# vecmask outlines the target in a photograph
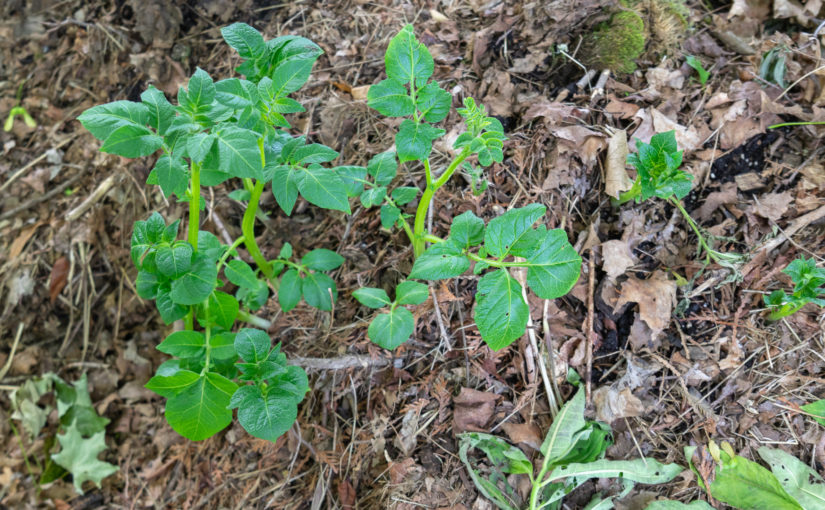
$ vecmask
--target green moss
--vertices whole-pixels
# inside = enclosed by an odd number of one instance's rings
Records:
[[[635,60],[643,53],[645,46],[645,27],[641,16],[634,11],[624,10],[613,15],[610,20],[597,26],[590,38],[589,48],[587,52],[590,65],[603,69],[608,69],[617,73],[632,73],[636,68]]]

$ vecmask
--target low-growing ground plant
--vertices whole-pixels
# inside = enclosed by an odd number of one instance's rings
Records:
[[[784,290],[775,290],[771,294],[764,296],[764,302],[772,312],[768,315],[770,320],[778,320],[794,313],[810,302],[825,307],[825,269],[817,267],[814,258],[807,259],[802,257],[792,261],[782,272],[791,277],[795,287],[789,296]]]
[[[696,235],[701,249],[705,254],[707,263],[711,260],[721,265],[729,267],[742,258],[740,254],[720,252],[713,248],[698,225],[692,218],[681,203],[681,199],[690,193],[692,185],[692,175],[680,169],[682,162],[682,152],[678,148],[674,130],[653,135],[649,143],[636,139],[637,153],[627,155],[627,163],[637,169],[637,175],[630,189],[622,193],[614,203],[619,205],[634,199],[637,203],[656,197],[665,200],[678,209]]]
[[[467,129],[452,144],[456,154],[443,169],[433,168],[432,143],[446,133],[432,124],[445,120],[450,112],[453,98],[432,79],[434,62],[426,46],[416,39],[412,26],[408,25],[390,41],[385,56],[387,78],[369,88],[368,105],[387,117],[403,117],[395,140],[395,149],[375,156],[365,168],[345,167],[349,178],[348,192],[366,207],[380,206],[381,224],[386,228],[402,227],[412,245],[415,262],[408,278],[426,280],[447,279],[463,275],[474,265],[474,274],[486,273],[479,279],[475,319],[483,340],[495,351],[505,347],[524,334],[528,316],[528,307],[522,294],[522,287],[509,271],[515,268],[527,268],[527,286],[541,298],[551,299],[566,295],[578,279],[581,260],[562,229],[549,230],[543,225],[535,226],[547,211],[543,205],[533,204],[510,210],[486,223],[470,211],[453,218],[448,238],[439,238],[427,230],[426,221],[436,192],[445,185],[456,172],[463,170],[471,177],[473,192],[480,193],[487,185],[475,163],[484,167],[503,160],[504,133],[500,121],[486,114],[484,107],[467,97],[458,111]],[[415,329],[413,314],[403,306],[418,304],[426,300],[428,293],[425,284],[405,281],[396,288],[393,301],[384,289],[366,288],[354,292],[355,298],[368,307],[387,310],[373,319],[368,331],[370,340],[387,349],[393,349],[407,340]],[[397,172],[399,163],[415,162],[424,167],[424,188],[402,186],[388,189]],[[419,200],[414,215],[405,214],[402,207]]]
[[[43,443],[43,462],[32,452],[32,456],[39,472],[39,485],[49,483],[71,474],[74,487],[78,493],[83,494],[83,484],[89,480],[99,487],[103,479],[113,474],[118,470],[117,466],[98,459],[98,455],[106,449],[105,438],[105,428],[110,419],[99,416],[92,404],[85,374],[72,384],[68,383],[52,372],[27,380],[10,394],[12,410],[11,419],[18,420],[29,443],[33,442],[40,434],[55,406],[41,403],[46,393],[55,392],[59,432],[56,436],[47,437]],[[27,469],[32,476],[36,475],[28,459],[22,439],[20,443]],[[20,432],[12,425],[15,434],[20,438]],[[55,453],[51,450],[60,450]]]
[[[480,433],[465,433],[461,435],[459,455],[479,491],[502,510],[538,509],[557,510],[562,508],[563,497],[591,478],[620,478],[624,484],[624,490],[617,496],[607,497],[597,494],[586,508],[605,510],[613,508],[613,498],[628,495],[635,483],[652,484],[667,483],[685,469],[677,464],[662,464],[651,457],[632,460],[605,460],[604,451],[613,443],[610,428],[607,424],[584,419],[585,402],[584,389],[580,388],[574,397],[561,408],[540,448],[541,462],[536,465],[528,459],[522,450],[493,435]],[[532,486],[528,500],[524,501],[508,479],[508,475],[526,475]],[[479,463],[468,454],[474,449],[480,450],[484,455],[484,463]]]
[[[266,41],[258,31],[239,22],[221,30],[224,38],[243,60],[237,71],[245,77],[215,81],[199,68],[177,94],[177,106],[170,103],[161,91],[151,86],[141,94],[141,102],[117,101],[88,109],[78,118],[103,144],[100,150],[129,158],[145,157],[161,151],[147,182],[159,185],[164,195],[189,204],[185,239],[178,239],[179,219],[167,222],[158,212],[134,225],[130,254],[139,271],[135,288],[143,299],[154,299],[161,317],[168,324],[184,318],[186,330],[173,332],[157,348],[175,358],[162,364],[146,387],[167,398],[166,419],[177,432],[192,440],[202,440],[215,434],[232,422],[232,408],[238,408],[239,423],[252,435],[273,441],[291,426],[297,415],[297,405],[308,391],[307,376],[301,368],[287,365],[285,357],[264,330],[247,328],[232,331],[237,320],[266,325],[249,313],[262,307],[270,295],[270,286],[278,291],[278,302],[288,312],[303,298],[310,306],[329,311],[338,294],[334,281],[324,273],[340,266],[344,258],[327,249],[314,249],[297,260],[289,243],[284,245],[275,261],[266,259],[256,241],[254,229],[261,194],[268,183],[285,214],[290,214],[299,195],[319,207],[350,212],[341,170],[321,166],[337,158],[337,151],[289,134],[285,114],[305,111],[289,94],[303,87],[322,49],[303,37],[285,36]],[[225,246],[213,233],[200,230],[200,212],[206,206],[201,192],[203,186],[215,186],[228,181],[243,185],[229,195],[245,205],[240,237]],[[238,256],[238,247],[244,246],[255,264],[254,268]],[[222,276],[237,289],[229,294]]]

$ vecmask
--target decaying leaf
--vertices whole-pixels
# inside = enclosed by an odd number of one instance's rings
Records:
[[[625,271],[636,263],[626,242],[621,240],[610,240],[601,244],[602,249],[603,267],[609,278],[614,280],[619,276],[625,273]]]
[[[638,304],[640,317],[651,329],[655,335],[665,329],[670,321],[672,310],[676,303],[676,282],[669,279],[666,273],[662,271],[655,271],[647,281],[632,277],[622,284],[618,301],[614,310],[618,310],[624,304],[634,302]]]
[[[645,408],[640,399],[634,395],[629,388],[618,390],[609,386],[605,386],[599,388],[593,392],[593,402],[596,408],[596,413],[597,419],[606,423],[611,423],[614,419],[644,415]]]
[[[611,137],[608,142],[607,156],[605,164],[605,190],[606,194],[617,199],[621,192],[629,190],[632,186],[632,182],[626,171],[626,164],[628,152],[627,134],[625,130],[617,130]]]
[[[495,402],[501,397],[492,393],[484,392],[469,388],[462,387],[459,395],[454,398],[454,433],[458,433],[468,431],[484,431],[492,418],[495,408]]]

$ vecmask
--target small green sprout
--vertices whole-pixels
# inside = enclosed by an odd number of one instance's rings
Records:
[[[24,107],[20,106],[16,106],[11,109],[7,118],[4,124],[4,131],[7,132],[11,131],[13,129],[14,121],[15,117],[19,115],[23,118],[24,123],[31,128],[35,128],[37,125],[36,121],[34,120]]]
[[[794,287],[791,296],[782,290],[777,290],[764,297],[764,301],[771,311],[768,319],[775,320],[791,315],[808,303],[814,303],[821,307],[825,306],[825,285],[825,269],[817,267],[814,258],[807,259],[803,257],[793,261],[782,271],[791,277]]]
[[[698,74],[699,81],[702,86],[706,84],[710,76],[710,73],[704,69],[700,60],[696,57],[692,55],[688,55],[686,58],[686,63],[695,70]]]

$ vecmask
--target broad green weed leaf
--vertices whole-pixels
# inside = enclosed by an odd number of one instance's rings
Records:
[[[681,502],[675,501],[659,500],[661,501],[655,501],[649,504],[644,510],[715,510],[709,504],[703,501],[696,501],[686,504]]]
[[[338,210],[350,214],[350,208],[345,186],[336,173],[317,164],[312,164],[305,168],[297,168],[295,180],[298,189],[303,197],[313,204],[326,209]]]
[[[303,279],[301,286],[304,299],[309,305],[321,310],[328,311],[332,310],[332,304],[337,298],[337,290],[334,281],[328,276],[322,273],[308,272]]]
[[[142,103],[148,108],[148,123],[159,135],[163,135],[170,126],[175,117],[175,108],[171,105],[162,92],[150,84],[149,87],[140,95]]]
[[[168,422],[173,429],[181,435],[196,442],[212,436],[230,424],[232,420],[232,412],[228,407],[232,395],[237,389],[237,384],[215,372],[208,372],[198,378],[195,383],[167,401],[165,414]]]
[[[258,386],[243,386],[234,394],[230,406],[238,408],[238,418],[240,423],[247,432],[256,437],[274,442],[290,428],[297,418],[297,407],[292,396],[281,391],[276,387],[272,388],[264,395]]]
[[[568,293],[579,278],[582,259],[568,241],[565,232],[560,229],[554,229],[546,232],[539,246],[527,258],[525,265],[528,269],[526,282],[530,289],[543,299],[555,299]]]
[[[158,150],[163,145],[163,139],[144,126],[127,124],[119,127],[112,132],[105,140],[100,150],[103,152],[115,154],[129,158],[136,158],[149,155]]]
[[[176,331],[165,338],[164,341],[156,346],[157,350],[173,356],[183,358],[200,356],[203,352],[205,347],[205,339],[203,333],[196,331]]]
[[[418,195],[420,191],[417,187],[399,187],[394,189],[391,193],[391,197],[397,205],[402,206],[410,202],[415,199]]]
[[[298,196],[298,188],[296,184],[296,170],[287,165],[279,165],[271,168],[272,176],[272,191],[279,205],[286,214],[290,215]]]
[[[387,350],[392,350],[408,340],[414,332],[415,326],[415,321],[411,312],[405,308],[401,307],[397,307],[389,313],[383,313],[376,316],[371,323],[368,329],[368,337],[374,343]]]
[[[391,302],[387,294],[383,289],[375,288],[361,288],[356,290],[351,294],[362,304],[370,308],[376,309],[391,305]]]
[[[193,252],[192,246],[185,242],[180,242],[172,245],[163,245],[158,248],[156,258],[156,265],[161,274],[167,277],[174,278],[178,278],[190,270]]]
[[[509,345],[524,334],[529,311],[522,297],[522,286],[504,270],[496,270],[485,275],[479,281],[476,299],[475,318],[476,324],[483,339],[492,350],[499,350]]]
[[[467,211],[455,217],[452,221],[450,229],[450,239],[465,249],[480,244],[484,238],[485,226],[483,220],[479,218],[471,211]]]
[[[484,238],[484,245],[489,255],[496,257],[502,257],[508,254],[515,243],[531,230],[532,225],[545,214],[546,207],[540,204],[531,204],[524,207],[513,209],[491,220],[487,226]]]
[[[813,419],[821,425],[825,426],[825,399],[806,404],[799,407],[807,413],[813,415]]]
[[[221,34],[228,45],[237,51],[240,56],[246,59],[257,59],[264,55],[266,47],[263,37],[256,29],[244,23],[234,23],[221,29]]]
[[[557,461],[565,457],[574,448],[576,434],[587,426],[584,416],[585,404],[584,388],[580,387],[572,399],[563,405],[553,422],[541,446],[541,452],[550,465],[555,465]]]
[[[503,452],[513,447],[496,437],[487,434],[475,433],[466,433],[461,435],[460,442],[459,457],[467,468],[475,485],[486,498],[493,502],[502,510],[520,510],[522,501],[505,476],[505,470],[512,472],[511,465],[512,461],[505,456]],[[481,473],[475,463],[471,462],[468,453],[469,449],[479,447],[487,456],[488,461],[492,464],[489,468],[489,479]],[[522,470],[523,462],[516,461],[516,465]]]
[[[193,384],[200,378],[199,374],[188,370],[179,370],[172,375],[166,376],[160,375],[156,375],[149,380],[145,385],[146,388],[161,396],[168,398],[173,397]]]
[[[389,204],[383,204],[380,209],[380,218],[382,227],[388,229],[392,229],[401,216],[401,210]]]
[[[189,184],[189,175],[185,163],[182,159],[175,156],[166,154],[158,158],[153,170],[165,197],[170,197],[173,193],[179,197],[183,197]]]
[[[461,435],[461,443],[462,447],[466,444],[471,448],[476,448],[482,450],[487,456],[488,460],[497,466],[503,472],[509,474],[532,474],[533,470],[532,464],[520,449],[511,445],[501,438],[489,434],[481,433],[466,433]]]
[[[397,152],[400,162],[417,160],[422,161],[428,158],[432,150],[433,141],[445,134],[445,130],[432,127],[431,125],[424,123],[417,123],[410,119],[406,119],[401,123],[399,131],[396,136],[396,146]]]
[[[387,190],[384,186],[366,189],[360,196],[361,205],[365,208],[369,208],[381,204],[385,198]]]
[[[452,95],[447,91],[440,88],[436,82],[431,82],[417,91],[415,106],[423,115],[425,120],[429,122],[438,122],[444,119],[449,113],[452,103]]]
[[[208,313],[209,321],[226,329],[230,329],[234,323],[239,310],[239,303],[234,297],[226,293],[216,290],[209,296],[208,301],[209,306]]]
[[[387,76],[392,79],[405,84],[414,81],[416,85],[421,85],[432,75],[434,68],[434,62],[427,48],[415,39],[413,25],[407,25],[389,42],[385,55],[385,64]]]
[[[271,346],[271,340],[268,334],[261,330],[250,328],[244,328],[237,332],[234,342],[235,352],[245,361],[249,363],[258,363],[266,359],[269,354]]]
[[[98,455],[107,448],[105,442],[105,431],[101,431],[85,440],[75,427],[67,427],[65,434],[56,436],[62,448],[59,453],[51,455],[51,459],[72,474],[74,487],[78,493],[83,494],[82,486],[85,481],[91,481],[100,488],[102,479],[116,472],[118,467],[98,459]]]
[[[150,123],[150,114],[147,105],[130,101],[122,100],[92,107],[83,112],[78,118],[85,128],[100,140],[106,140],[117,128],[127,125],[142,127]]]
[[[232,283],[240,287],[255,288],[259,281],[251,267],[245,262],[241,260],[232,260],[224,267],[224,273],[227,279]]]
[[[401,83],[393,79],[386,79],[370,87],[367,96],[368,102],[368,106],[376,110],[383,115],[389,117],[404,117],[413,115],[416,107],[405,86]]]
[[[396,303],[400,305],[415,305],[423,303],[429,297],[429,290],[426,284],[410,281],[403,281],[396,288]]]
[[[573,485],[577,486],[590,478],[617,478],[645,484],[656,484],[667,483],[680,474],[685,469],[677,464],[663,464],[651,458],[641,458],[632,460],[600,460],[593,462],[580,464],[575,463],[557,467],[553,470],[548,478],[550,480],[561,480],[567,478]]]
[[[301,299],[302,291],[302,285],[303,281],[299,276],[298,271],[294,269],[290,269],[282,277],[278,291],[278,300],[280,305],[284,312],[288,312],[294,308]]]
[[[301,260],[301,264],[311,269],[318,271],[329,271],[337,268],[346,260],[342,256],[333,251],[326,249],[315,249],[304,255]]]
[[[170,296],[175,303],[186,305],[195,305],[204,301],[212,292],[216,285],[217,273],[217,269],[213,262],[201,253],[194,253],[192,260],[192,264],[188,272],[172,282],[171,292]]]
[[[765,468],[758,464],[740,456],[736,456],[725,460],[716,468],[716,478],[711,484],[710,491],[713,497],[723,502],[742,510],[804,510],[784,489],[775,476]]]
[[[796,500],[804,510],[813,510],[825,508],[825,480],[814,470],[800,460],[781,450],[764,447],[760,447],[757,452],[769,466],[777,479],[790,496]]]
[[[258,134],[252,131],[232,126],[226,126],[217,133],[217,143],[220,165],[220,170],[235,177],[246,178],[263,179],[263,167],[261,159],[261,153],[257,142]]]
[[[367,168],[368,174],[374,178],[375,182],[378,186],[386,186],[395,178],[398,168],[398,164],[395,152],[391,150],[379,154],[373,157],[369,162]]]
[[[450,238],[430,247],[419,257],[415,261],[409,277],[414,279],[435,280],[456,277],[467,271],[470,266],[470,259],[465,255],[462,247]]]

